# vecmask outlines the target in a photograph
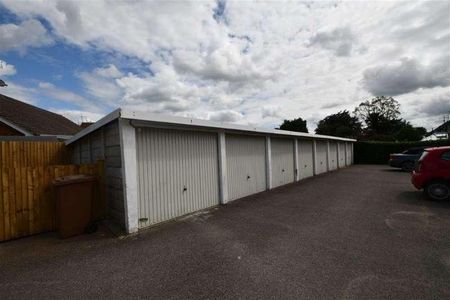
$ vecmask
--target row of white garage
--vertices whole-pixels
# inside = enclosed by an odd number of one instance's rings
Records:
[[[119,108],[77,134],[65,143],[74,150],[73,163],[89,163],[101,159],[105,161],[105,185],[108,203],[108,213],[111,219],[126,229],[128,233],[190,213],[257,193],[352,164],[354,140],[344,138],[220,123],[211,121],[162,115]]]
[[[208,132],[142,127],[136,129],[137,188],[139,228],[143,228],[203,209],[250,195],[329,171],[352,164],[352,142],[329,139],[304,138],[241,134],[222,132]]]

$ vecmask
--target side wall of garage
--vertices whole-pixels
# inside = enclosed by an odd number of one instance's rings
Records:
[[[72,161],[77,164],[95,163],[98,160],[105,160],[105,178],[108,212],[111,218],[121,226],[125,226],[124,220],[125,216],[122,172],[121,149],[118,121],[117,120],[103,126],[82,138],[70,146],[72,150]]]

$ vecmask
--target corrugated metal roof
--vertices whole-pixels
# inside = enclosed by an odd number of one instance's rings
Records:
[[[254,133],[278,136],[286,136],[312,138],[323,139],[329,139],[353,142],[357,140],[331,136],[281,130],[261,128],[213,121],[190,118],[171,116],[140,111],[135,111],[119,108],[104,117],[92,125],[79,132],[72,138],[65,142],[66,144],[70,144],[88,134],[118,118],[133,120],[137,121],[150,122],[156,124],[179,125],[184,127],[188,127],[210,129],[216,129],[236,132],[249,133]]]

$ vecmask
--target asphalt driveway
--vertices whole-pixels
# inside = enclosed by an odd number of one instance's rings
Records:
[[[256,298],[260,299],[301,298],[330,298],[359,299],[392,298],[399,299],[450,298],[450,203],[427,202],[409,183],[409,175],[378,166],[354,166],[342,170],[231,203],[231,204],[125,238],[116,238],[104,232],[60,241],[51,233],[0,244],[0,298],[134,298],[138,297],[171,299],[200,298]]]

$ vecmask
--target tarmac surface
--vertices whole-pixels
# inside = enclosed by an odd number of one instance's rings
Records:
[[[105,231],[64,240],[58,240],[53,232],[8,242],[0,243],[0,299],[37,298],[98,298],[213,299],[217,298],[240,299],[413,299],[450,298],[450,202],[429,202],[410,184],[409,174],[396,171],[384,166],[354,166],[243,199],[123,238],[117,238]]]

